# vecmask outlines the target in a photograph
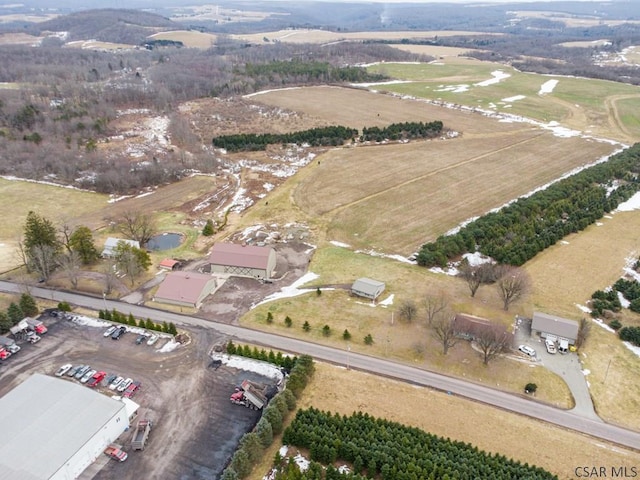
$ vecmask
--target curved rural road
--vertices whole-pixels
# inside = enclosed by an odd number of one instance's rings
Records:
[[[317,359],[423,386],[429,387],[554,424],[640,451],[640,432],[634,431],[576,415],[568,411],[562,410],[484,386],[382,359],[304,341],[240,327],[187,316],[137,305],[132,305],[112,300],[37,287],[29,287],[29,292],[34,296],[55,301],[63,301],[97,310],[105,308],[110,309],[115,308],[142,318],[151,318],[155,320],[214,329],[223,334],[245,341],[299,354],[307,354]],[[0,291],[15,293],[22,293],[26,288],[22,285],[0,281]]]

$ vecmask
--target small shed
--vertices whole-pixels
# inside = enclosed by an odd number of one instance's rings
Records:
[[[177,269],[180,263],[179,261],[172,259],[168,258],[164,258],[159,264],[160,269],[168,270],[172,271]]]
[[[176,271],[169,272],[157,291],[153,299],[154,301],[158,302],[194,308],[199,308],[205,298],[213,292],[218,286],[217,279],[210,275],[187,271]]]
[[[351,294],[354,295],[370,299],[375,300],[380,296],[385,289],[386,286],[384,282],[379,281],[368,278],[363,277],[356,280],[353,284],[351,288]]]
[[[570,345],[574,345],[578,336],[579,324],[577,321],[563,318],[539,312],[534,312],[531,327],[532,334],[536,334],[545,339],[549,338],[555,341],[566,340]]]
[[[105,258],[113,257],[116,248],[119,243],[123,242],[132,246],[139,249],[140,245],[138,241],[125,239],[121,239],[112,237],[109,237],[105,242],[103,251],[102,252],[102,257]]]

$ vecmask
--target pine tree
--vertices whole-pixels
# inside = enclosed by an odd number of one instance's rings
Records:
[[[12,324],[15,325],[23,319],[24,315],[22,310],[19,305],[14,302],[12,302],[9,306],[7,310],[7,315]]]
[[[34,317],[38,315],[39,311],[35,299],[31,295],[27,293],[23,293],[20,298],[19,305],[22,311],[25,316]]]
[[[214,233],[214,225],[212,219],[208,219],[205,224],[203,228],[202,233],[204,236],[212,236]]]

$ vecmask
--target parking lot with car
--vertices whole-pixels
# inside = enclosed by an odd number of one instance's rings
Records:
[[[121,333],[117,341],[112,339],[113,331],[106,336],[107,326],[97,327],[53,317],[46,320],[48,331],[46,339],[35,345],[25,342],[19,354],[5,362],[0,369],[0,396],[5,394],[35,372],[59,377],[62,381],[76,382],[84,388],[95,388],[100,394],[132,397],[140,406],[137,418],[132,421],[132,427],[143,417],[153,420],[154,428],[144,452],[129,450],[133,427],[117,440],[129,454],[126,462],[116,462],[99,459],[85,478],[106,479],[139,478],[172,478],[189,479],[218,478],[242,435],[254,426],[262,412],[236,406],[229,401],[229,395],[245,378],[264,383],[266,379],[257,374],[217,365],[212,369],[209,354],[212,345],[227,341],[210,329],[191,329],[185,333],[189,343],[163,353],[161,349],[168,340],[148,331],[142,342],[137,342],[141,333],[136,330]]]

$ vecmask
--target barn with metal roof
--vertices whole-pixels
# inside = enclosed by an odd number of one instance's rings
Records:
[[[222,273],[234,276],[250,277],[262,280],[271,278],[273,274],[276,264],[276,254],[274,248],[242,244],[222,243],[216,243],[213,247],[209,256],[209,261],[212,273]]]
[[[0,423],[3,427],[3,440],[0,444],[0,480],[75,479],[102,454],[105,448],[119,437],[129,425],[125,404],[71,381],[40,374],[34,374],[0,399]]]

